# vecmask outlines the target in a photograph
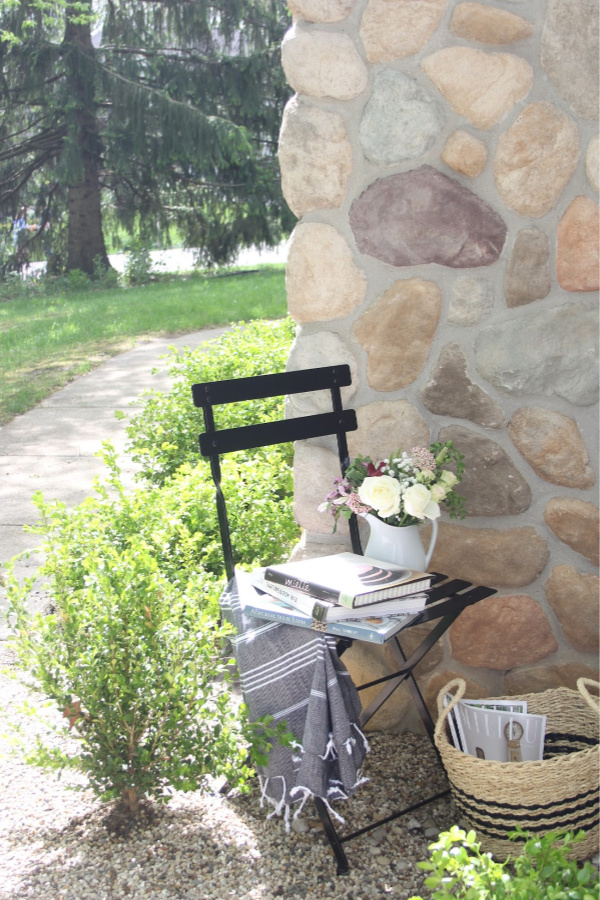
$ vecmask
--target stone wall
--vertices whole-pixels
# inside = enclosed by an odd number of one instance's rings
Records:
[[[286,107],[281,129],[280,160],[284,195],[299,220],[290,241],[287,274],[288,310],[299,326],[288,368],[349,362],[354,383],[344,399],[358,410],[359,431],[350,436],[351,452],[380,456],[438,439],[452,439],[466,456],[467,474],[462,486],[470,516],[463,522],[442,521],[433,568],[499,587],[499,594],[464,612],[420,673],[429,701],[454,673],[464,675],[475,697],[573,683],[580,674],[595,675],[598,667],[597,347],[598,233],[598,8],[596,0],[501,0],[491,3],[419,0],[288,0],[295,22],[282,43],[283,66],[295,94]],[[331,534],[331,519],[316,511],[338,469],[332,445],[320,442],[296,449],[295,512],[305,534],[296,556],[335,552],[348,538]],[[346,658],[358,678],[364,668],[371,679],[390,670],[386,652],[354,647]],[[378,724],[387,727],[412,727],[403,696]],[[295,409],[305,413],[322,409],[319,396],[303,397]]]

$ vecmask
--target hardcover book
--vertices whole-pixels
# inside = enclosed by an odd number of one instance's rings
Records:
[[[338,622],[322,623],[288,605],[284,602],[261,591],[253,585],[251,579],[244,573],[237,572],[237,577],[240,601],[242,607],[246,615],[270,621],[276,621],[295,626],[322,631],[333,635],[382,644],[403,628],[407,621],[407,616],[389,617],[373,616],[369,618],[343,620]]]
[[[410,570],[400,566],[348,552],[271,566],[265,569],[264,580],[313,597],[351,608],[372,604],[380,601],[409,595],[427,589],[431,582],[431,576],[427,573]]]
[[[352,618],[366,618],[373,616],[410,615],[421,611],[426,607],[427,595],[423,593],[418,593],[376,602],[371,604],[355,607],[351,609],[331,601],[320,600],[312,596],[274,582],[267,582],[264,577],[264,569],[259,569],[252,573],[253,584],[262,591],[281,600],[317,620],[328,623]]]

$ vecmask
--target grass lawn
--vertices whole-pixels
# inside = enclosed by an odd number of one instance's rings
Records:
[[[131,348],[136,338],[146,335],[176,335],[200,330],[205,327],[255,319],[281,317],[287,313],[283,265],[270,265],[248,272],[240,272],[217,277],[195,275],[176,278],[138,287],[46,293],[0,302],[0,426],[33,407],[75,377],[89,371],[110,356]]]

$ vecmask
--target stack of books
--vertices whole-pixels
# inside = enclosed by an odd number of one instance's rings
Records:
[[[238,578],[241,601],[246,615],[328,632],[332,634],[379,643],[383,643],[408,623],[406,618],[422,612],[428,598],[424,592],[431,584],[431,574],[411,570],[385,562],[346,552],[318,558],[271,566]]]

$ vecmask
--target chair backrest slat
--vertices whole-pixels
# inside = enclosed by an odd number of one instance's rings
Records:
[[[195,406],[217,405],[320,390],[330,390],[333,386],[342,387],[351,385],[351,377],[349,365],[340,365],[256,376],[192,385],[192,394]]]
[[[209,457],[213,454],[220,454],[259,447],[336,434],[339,430],[344,432],[356,430],[357,426],[356,414],[354,410],[344,410],[340,413],[327,413],[244,426],[206,433],[199,436],[200,450],[203,456]]]

